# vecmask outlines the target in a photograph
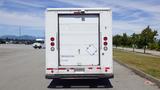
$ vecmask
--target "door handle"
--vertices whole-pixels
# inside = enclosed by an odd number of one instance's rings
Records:
[[[78,53],[80,54],[80,49],[78,49]]]
[[[102,49],[102,32],[100,32],[100,49]]]
[[[56,45],[57,51],[59,47],[58,44],[58,32],[56,32]]]

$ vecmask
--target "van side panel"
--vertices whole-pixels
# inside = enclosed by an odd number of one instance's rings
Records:
[[[58,26],[57,22],[58,24],[57,12],[50,11],[46,11],[46,16],[45,21],[46,19],[45,24],[46,24],[45,29],[46,30],[45,33],[46,51],[46,74],[54,74],[52,73],[51,72],[51,68],[57,68],[58,66]],[[54,43],[56,44],[53,46],[50,45],[52,41]],[[51,39],[49,38],[54,37],[54,41],[49,40]],[[51,48],[55,50],[53,51],[51,51]],[[47,70],[47,68],[50,68],[50,70]],[[57,73],[55,69],[54,73]]]

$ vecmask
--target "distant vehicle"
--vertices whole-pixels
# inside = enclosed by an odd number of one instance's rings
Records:
[[[49,79],[61,78],[62,80],[63,78],[70,79],[87,79],[112,78],[113,76],[113,69],[112,48],[112,13],[111,9],[105,8],[48,8],[46,11],[46,18],[45,22],[46,26],[45,30],[46,54],[46,78]]]
[[[45,48],[44,41],[44,39],[37,39],[36,38],[35,43],[34,42],[32,46],[36,49],[38,49]]]

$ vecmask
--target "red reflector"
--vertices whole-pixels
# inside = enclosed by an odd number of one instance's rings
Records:
[[[88,67],[88,69],[94,69],[92,67]]]
[[[53,42],[51,42],[51,46],[54,46],[56,44]]]
[[[58,68],[58,70],[65,70],[67,68]]]
[[[97,67],[97,69],[101,69],[101,67]]]
[[[47,70],[53,70],[53,68],[47,68]]]
[[[105,67],[105,69],[111,69],[109,67]]]
[[[53,41],[55,40],[54,37],[51,37],[50,40]]]
[[[105,37],[104,36],[104,40],[107,40],[109,38]]]
[[[109,67],[105,67],[105,72],[109,71],[107,70],[110,69]]]
[[[109,43],[105,42],[104,41],[104,45],[107,45]]]

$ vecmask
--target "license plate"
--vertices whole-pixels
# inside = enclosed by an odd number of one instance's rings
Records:
[[[73,71],[78,72],[84,72],[86,70],[83,68],[75,68],[75,70]]]

